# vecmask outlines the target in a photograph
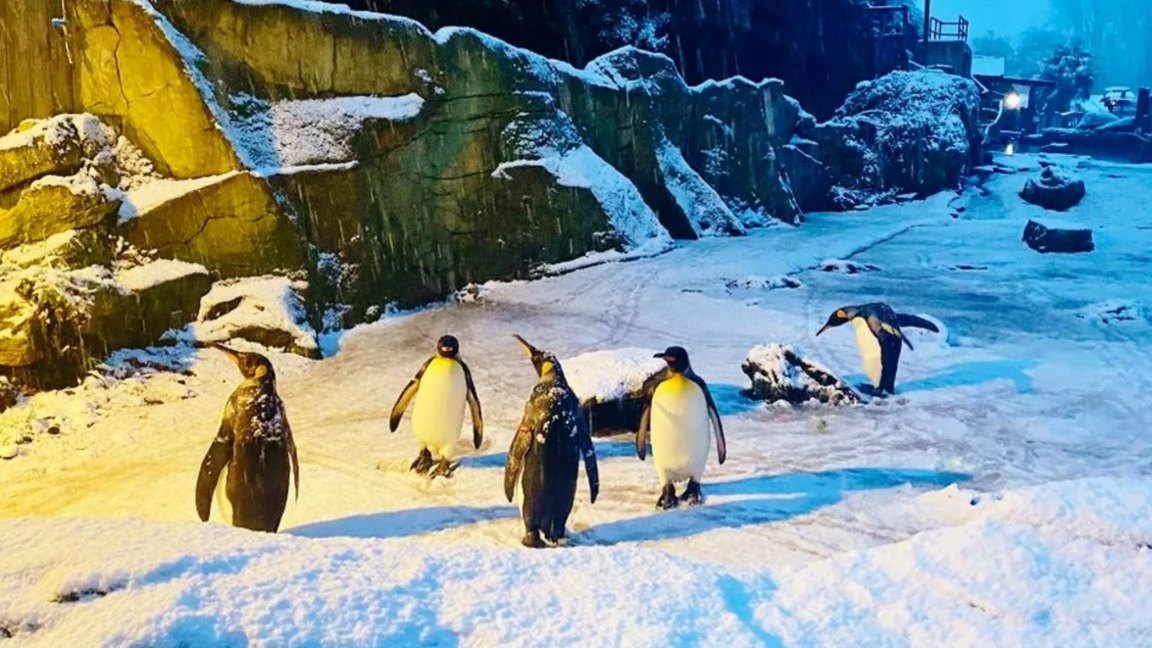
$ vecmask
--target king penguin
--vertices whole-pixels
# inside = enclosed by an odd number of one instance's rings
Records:
[[[524,415],[511,444],[505,468],[504,487],[508,502],[519,499],[522,517],[526,531],[521,543],[532,548],[544,547],[541,535],[554,545],[566,536],[566,523],[574,502],[578,479],[579,461],[583,459],[590,490],[590,501],[595,504],[599,488],[598,466],[589,428],[579,401],[567,382],[560,364],[553,354],[536,349],[517,334],[517,339],[532,362],[539,378],[525,406]]]
[[[436,354],[424,363],[402,392],[391,411],[390,430],[395,432],[412,398],[416,397],[412,420],[413,432],[420,445],[420,453],[409,468],[419,474],[428,474],[435,462],[434,457],[440,461],[429,476],[433,478],[439,475],[450,477],[455,467],[456,449],[461,434],[465,401],[470,409],[473,428],[473,445],[478,449],[483,439],[483,422],[481,408],[470,369],[459,356],[459,343],[455,337],[446,334],[437,341]]]
[[[277,393],[275,373],[269,359],[257,353],[239,352],[218,344],[215,348],[233,360],[245,379],[234,391],[225,406],[218,433],[201,464],[196,487],[196,506],[201,521],[208,522],[214,492],[223,518],[233,526],[272,533],[278,530],[287,502],[291,477],[298,497],[299,471],[296,448],[283,403]]]
[[[845,306],[832,313],[825,324],[816,334],[818,336],[826,330],[851,322],[855,330],[857,343],[864,371],[871,381],[876,395],[895,394],[895,379],[903,343],[912,351],[913,346],[901,329],[906,327],[920,328],[939,333],[938,327],[930,321],[914,315],[897,313],[886,303],[871,303],[858,306]]]
[[[726,459],[726,443],[721,420],[707,384],[692,370],[687,352],[681,347],[673,346],[653,357],[664,359],[668,366],[653,380],[654,389],[642,413],[636,441],[637,456],[645,460],[649,436],[651,440],[653,457],[662,488],[656,507],[667,510],[679,504],[674,482],[688,480],[682,499],[693,506],[703,501],[700,484],[706,466],[710,443],[710,426],[714,429],[719,463],[723,464]]]

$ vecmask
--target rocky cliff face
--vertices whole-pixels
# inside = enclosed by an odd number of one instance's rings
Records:
[[[16,344],[0,349],[0,372],[36,387],[68,385],[102,353],[118,345],[155,343],[165,330],[198,320],[176,337],[194,340],[204,331],[251,330],[258,339],[280,339],[243,318],[245,299],[222,298],[196,308],[212,277],[252,300],[284,305],[292,347],[312,350],[307,332],[376,318],[387,305],[407,306],[438,300],[468,283],[532,276],[555,265],[660,252],[676,238],[743,234],[753,227],[802,221],[802,210],[826,206],[831,190],[849,171],[880,188],[904,185],[905,176],[880,174],[841,152],[777,80],[754,82],[741,78],[689,87],[670,58],[632,48],[614,50],[579,68],[534,54],[470,29],[430,30],[411,20],[296,0],[72,0],[65,20],[73,72],[70,92],[79,115],[28,124],[0,140],[0,249],[7,249],[0,270],[5,318],[0,324],[0,343],[20,339],[37,352],[20,354]],[[939,180],[922,186],[956,184],[961,170],[948,166]],[[253,285],[285,287],[271,297]],[[282,280],[246,281],[267,274]]]

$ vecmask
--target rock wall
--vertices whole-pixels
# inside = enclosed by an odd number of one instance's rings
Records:
[[[44,0],[7,0],[0,4],[0,133],[6,133],[28,118],[40,118],[74,111],[73,88],[66,35],[63,28],[54,26],[53,19],[62,19],[62,3]]]

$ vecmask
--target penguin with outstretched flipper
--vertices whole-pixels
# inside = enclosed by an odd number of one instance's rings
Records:
[[[438,340],[435,355],[426,361],[401,393],[391,412],[389,429],[394,433],[398,428],[403,415],[412,399],[416,398],[412,419],[413,432],[420,445],[420,452],[410,468],[420,474],[450,477],[455,468],[456,449],[461,434],[464,408],[466,403],[471,414],[474,447],[479,449],[483,436],[483,421],[480,403],[469,367],[459,356],[459,343],[455,337],[446,334]]]
[[[213,346],[230,358],[241,371],[245,379],[234,391],[226,404],[217,435],[202,462],[196,485],[196,508],[201,521],[209,521],[214,494],[218,502],[220,515],[231,525],[256,531],[274,532],[278,530],[287,502],[291,481],[299,497],[299,466],[295,444],[283,403],[277,392],[275,372],[270,361],[262,354],[236,351],[219,344]]]
[[[646,385],[651,395],[644,408],[636,440],[637,456],[644,461],[650,437],[653,457],[662,488],[656,507],[667,509],[677,506],[681,499],[693,505],[701,503],[702,495],[700,483],[706,466],[710,447],[710,429],[714,431],[719,465],[726,461],[726,443],[721,419],[707,384],[692,370],[686,349],[675,346],[653,356],[665,360],[667,367]],[[684,480],[688,482],[682,498],[676,496],[675,483]]]
[[[569,386],[559,362],[553,354],[535,348],[519,336],[515,336],[532,362],[539,378],[525,406],[524,415],[511,444],[505,468],[504,489],[509,502],[518,499],[526,532],[521,542],[526,546],[536,548],[545,546],[540,534],[551,543],[557,543],[566,537],[566,523],[574,503],[579,473],[579,462],[583,459],[590,490],[590,502],[595,503],[599,488],[598,466],[589,428],[578,398]]]
[[[829,329],[851,322],[855,330],[857,343],[864,371],[871,381],[875,394],[895,394],[895,379],[903,344],[912,350],[913,346],[903,332],[902,328],[920,328],[939,333],[939,328],[930,321],[914,315],[897,313],[886,303],[871,303],[858,306],[845,306],[832,313],[825,324],[816,334],[818,336]]]

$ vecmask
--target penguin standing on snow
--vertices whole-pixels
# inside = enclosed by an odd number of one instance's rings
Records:
[[[446,334],[438,340],[435,355],[424,363],[402,392],[390,413],[390,430],[395,432],[410,401],[415,395],[416,401],[412,417],[412,427],[421,450],[409,469],[421,474],[428,474],[434,463],[434,456],[440,461],[429,477],[443,476],[450,477],[455,467],[456,449],[461,433],[465,401],[470,409],[473,428],[473,445],[478,449],[483,439],[483,424],[481,407],[469,368],[459,356],[459,343],[455,337]]]
[[[262,532],[277,532],[287,503],[291,477],[298,497],[299,469],[295,444],[282,401],[277,393],[275,374],[271,363],[264,355],[235,351],[217,343],[214,347],[226,355],[237,365],[245,379],[231,395],[225,407],[219,430],[201,465],[196,488],[196,506],[201,521],[208,521],[214,492],[223,518],[234,526]]]
[[[539,548],[544,546],[540,533],[550,542],[557,543],[566,536],[566,522],[573,506],[578,481],[579,463],[583,457],[590,490],[590,502],[595,503],[599,489],[598,469],[595,452],[588,425],[579,401],[567,382],[560,364],[553,354],[536,349],[519,336],[515,336],[532,362],[539,378],[526,404],[523,419],[513,439],[505,468],[504,489],[509,502],[519,498],[526,533],[521,542],[528,547]]]
[[[939,333],[938,327],[930,321],[913,315],[897,313],[886,303],[872,303],[858,306],[847,306],[839,309],[830,315],[826,323],[816,334],[818,336],[826,330],[851,322],[855,330],[857,343],[864,371],[871,381],[875,394],[895,394],[895,379],[903,343],[912,351],[913,346],[902,331],[903,327],[921,328]]]
[[[726,443],[720,417],[707,385],[691,368],[687,352],[681,347],[674,346],[654,356],[665,360],[668,367],[655,378],[655,388],[643,411],[636,441],[637,456],[643,461],[646,457],[647,445],[650,435],[654,461],[662,487],[662,492],[657,502],[658,508],[669,509],[679,505],[674,482],[688,480],[682,499],[694,506],[702,501],[700,482],[708,459],[710,440],[709,427],[714,428],[719,464],[726,461]]]

